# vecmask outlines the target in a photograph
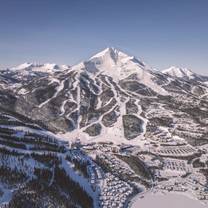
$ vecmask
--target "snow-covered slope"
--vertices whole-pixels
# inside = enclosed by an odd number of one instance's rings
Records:
[[[23,73],[35,72],[52,73],[59,71],[62,71],[70,68],[69,66],[65,65],[60,65],[48,63],[44,64],[25,63],[21,64],[19,66],[13,67],[9,70],[14,71],[21,71]]]
[[[189,176],[199,175],[199,181],[203,178],[201,195],[207,182],[204,178],[201,167],[208,167],[205,161],[208,138],[207,126],[208,122],[208,77],[197,75],[189,70],[173,67],[163,72],[154,70],[149,67],[141,61],[114,48],[107,48],[89,59],[71,67],[52,64],[36,64],[26,63],[0,72],[0,206],[8,191],[14,192],[7,201],[15,204],[9,208],[26,207],[33,207],[29,202],[35,202],[37,207],[64,207],[81,207],[90,208],[99,204],[103,207],[124,207],[132,193],[137,193],[138,189],[137,184],[141,182],[143,186],[159,189],[167,182],[167,187],[171,187],[169,181],[173,181],[177,191],[176,182],[183,185],[182,190],[186,187],[186,183],[181,183],[181,179],[187,182],[187,190],[191,189]],[[8,184],[9,188],[2,184],[3,179]],[[72,150],[67,146],[73,143]],[[177,179],[183,173],[185,177]],[[40,191],[36,185],[41,184]],[[193,157],[192,161],[189,165],[189,159]],[[17,185],[12,183],[17,179]],[[157,182],[163,185],[157,187]],[[92,156],[93,160],[89,157],[85,154]],[[7,177],[2,178],[2,173]],[[192,187],[197,187],[195,182]],[[178,163],[172,162],[178,159]],[[150,177],[152,173],[154,177]]]
[[[10,89],[17,90],[33,81],[37,82],[38,79],[43,79],[41,78],[47,79],[52,82],[56,81],[57,82],[56,78],[57,74],[63,73],[66,71],[70,70],[70,66],[66,65],[60,65],[47,63],[45,64],[25,63],[22,64],[8,69],[4,69],[0,70],[0,86],[1,86],[6,89],[6,88]]]
[[[84,70],[94,75],[103,74],[109,76],[117,83],[121,80],[127,78],[131,75],[136,75],[137,80],[142,84],[159,94],[166,95],[168,94],[161,86],[157,84],[155,80],[157,79],[150,67],[143,62],[139,60],[133,56],[130,56],[123,52],[114,48],[107,48],[102,51],[91,57],[90,59],[72,67],[72,69],[79,69]]]
[[[82,140],[90,141],[94,139],[99,140],[111,141],[119,143],[133,143],[132,137],[136,142],[145,135],[146,129],[148,121],[142,109],[148,109],[152,102],[164,105],[168,100],[183,97],[184,100],[200,97],[205,100],[208,92],[208,88],[199,76],[197,77],[191,71],[174,67],[164,72],[154,70],[136,58],[114,48],[108,48],[98,53],[87,60],[80,63],[69,68],[52,64],[46,64],[40,65],[27,63],[11,69],[0,74],[0,87],[5,90],[7,85],[12,92],[12,96],[8,96],[8,104],[11,99],[15,100],[15,105],[10,107],[16,111],[35,120],[40,120],[47,124],[49,129],[57,133],[68,133],[67,137],[76,139],[78,134],[82,136]],[[191,78],[183,80],[183,76]],[[193,75],[196,79],[191,79]],[[43,71],[48,73],[41,73]]]
[[[92,57],[91,56],[90,60],[85,63],[87,71],[88,69],[88,64],[90,63],[94,65],[98,72],[100,73],[104,73],[114,78],[115,79],[122,79],[127,77],[131,74],[133,73],[137,73],[141,76],[142,76],[144,72],[148,67],[142,62],[138,60],[134,57],[126,54],[114,48],[106,48],[106,49],[98,53]]]
[[[173,66],[171,66],[171,67],[162,71],[164,73],[173,77],[182,78],[184,78],[193,79],[195,74],[190,70],[186,68],[181,68]]]

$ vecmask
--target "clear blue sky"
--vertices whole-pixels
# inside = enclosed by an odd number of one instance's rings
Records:
[[[195,72],[208,74],[208,0],[0,0],[0,67],[5,67],[22,63],[23,62],[38,62],[42,63],[49,62],[61,64],[74,64],[109,46],[113,46],[142,59],[151,66],[162,69],[173,65],[192,68]]]

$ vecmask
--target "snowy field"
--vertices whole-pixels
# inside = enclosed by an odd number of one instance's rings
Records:
[[[131,207],[132,208],[151,208],[149,207],[162,208],[184,208],[188,207],[189,208],[204,208],[208,206],[206,205],[205,205],[198,201],[190,198],[184,195],[176,194],[173,193],[165,195],[159,194],[150,194],[152,193],[145,195],[145,197],[143,198],[136,198]]]

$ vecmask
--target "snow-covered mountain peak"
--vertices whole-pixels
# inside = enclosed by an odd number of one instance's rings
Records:
[[[120,63],[124,63],[123,64],[129,61],[131,61],[141,65],[142,66],[146,65],[141,61],[137,60],[134,56],[131,56],[113,47],[109,47],[91,57],[89,60],[92,61],[103,61],[101,62],[105,63],[107,62],[112,64],[113,65],[119,65]]]
[[[181,68],[173,66],[171,66],[171,67],[162,71],[164,73],[169,75],[173,77],[182,78],[187,78],[191,79],[195,77],[193,77],[194,73],[192,71],[186,68]]]
[[[120,79],[125,78],[131,74],[136,73],[142,73],[143,70],[148,68],[147,67],[142,61],[140,61],[133,56],[129,56],[129,55],[119,50],[112,47],[108,48],[107,48],[93,56],[87,61],[84,62],[85,68],[88,72],[95,73],[101,73],[106,74],[115,78]]]
[[[112,48],[107,48],[93,56],[88,60],[80,63],[80,64],[75,65],[70,69],[77,71],[84,71],[89,72],[92,76],[96,76],[100,74],[106,75],[110,77],[115,81],[113,82],[119,83],[119,81],[123,80],[126,78],[134,77],[138,82],[150,88],[154,91],[160,94],[167,95],[167,92],[158,85],[155,80],[157,79],[157,78],[151,68],[133,56],[129,56],[129,55],[117,49],[110,47]]]
[[[131,58],[128,55],[123,52],[121,52],[121,51],[117,49],[112,47],[109,47],[100,52],[90,58],[90,60],[97,59],[113,59],[111,60],[115,62],[115,63],[120,59],[127,58]]]

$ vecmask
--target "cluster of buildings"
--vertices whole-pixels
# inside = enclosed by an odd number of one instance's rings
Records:
[[[158,159],[154,159],[156,158],[152,155],[146,154],[139,154],[137,155],[139,159],[145,163],[147,167],[162,167],[162,162]]]
[[[97,184],[101,181],[99,180],[103,180],[104,178],[104,173],[102,169],[98,166],[94,164],[92,164],[88,166],[88,175],[90,176],[89,180],[91,185],[92,185],[93,190],[94,190],[97,188]]]
[[[199,169],[193,168],[192,164],[185,159],[196,154],[198,150],[189,144],[183,139],[177,136],[171,136],[171,134],[163,128],[159,128],[157,133],[159,135],[158,140],[150,139],[140,142],[139,146],[123,145],[117,146],[112,144],[104,143],[95,143],[84,145],[79,149],[72,151],[71,156],[83,162],[84,159],[88,164],[87,168],[88,176],[88,180],[92,187],[98,194],[98,206],[104,208],[118,208],[125,207],[129,199],[135,194],[132,182],[130,183],[131,178],[137,177],[135,171],[130,168],[130,166],[119,157],[118,153],[126,156],[133,155],[139,158],[151,170],[155,177],[153,177],[154,189],[159,192],[179,192],[188,193],[200,200],[208,201],[208,187],[206,187],[207,179],[200,173]],[[204,150],[203,157],[199,158],[206,164],[207,158],[206,152],[208,148],[204,145],[201,151]],[[90,156],[83,157],[84,151],[87,152]],[[92,158],[94,154],[94,161]]]
[[[130,177],[135,175],[135,172],[125,163],[119,159],[115,156],[111,154],[99,154],[101,155],[97,155],[97,159],[111,170],[117,175],[121,175],[128,176]]]
[[[163,183],[157,186],[157,189],[164,191],[173,192],[185,192],[189,189],[188,188],[179,183],[175,181],[171,182]]]
[[[208,200],[208,191],[207,190],[205,191],[204,189],[200,189],[202,190],[199,190],[197,194],[197,198],[200,200]]]
[[[117,153],[119,151],[119,147],[115,145],[108,143],[91,143],[89,144],[83,145],[82,148],[83,149],[86,151],[101,151],[107,153],[112,152]]]
[[[189,176],[185,179],[185,182],[189,190],[191,190],[194,194],[199,200],[208,200],[208,189],[207,180],[205,176],[196,172],[195,172]]]
[[[186,118],[187,119],[180,118],[182,119],[178,119],[178,122],[176,126],[178,130],[181,130],[191,132],[195,132],[202,133],[206,131],[206,128],[204,127],[202,127],[193,122],[193,120],[190,120]]]
[[[161,192],[159,191],[172,192],[182,192],[187,193],[191,195],[200,200],[208,201],[208,188],[206,179],[207,178],[202,175],[193,171],[191,174],[184,178],[182,177],[173,177],[168,179],[170,180],[160,182],[156,187],[156,191]]]
[[[151,152],[153,152],[155,154],[162,156],[167,156],[184,157],[189,156],[194,154],[195,152],[196,154],[196,151],[192,146],[187,144],[188,145],[172,146],[160,146],[157,148],[152,148]]]
[[[193,169],[192,168],[190,165],[188,165],[186,160],[170,159],[165,159],[164,162],[163,169],[168,169],[174,171],[180,171],[185,172],[187,173],[192,172]]]
[[[131,195],[133,194],[133,189],[128,183],[121,180],[117,177],[109,173],[107,173],[106,176],[106,178],[102,187],[102,189],[99,198],[100,207],[105,208],[123,208],[126,202],[130,196]]]
[[[172,129],[163,127],[158,127],[156,131],[152,134],[151,140],[157,143],[167,145],[184,145],[188,143],[183,139],[177,136],[173,136],[170,132],[172,131],[170,130]],[[176,124],[172,124],[173,126]]]

